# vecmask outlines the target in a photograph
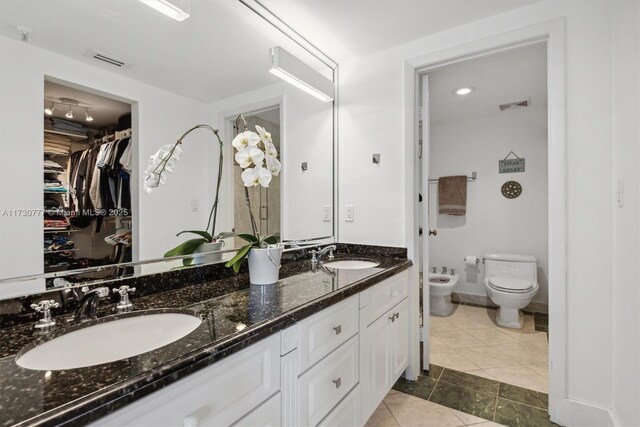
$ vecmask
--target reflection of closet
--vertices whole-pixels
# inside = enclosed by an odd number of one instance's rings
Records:
[[[90,267],[131,261],[131,194],[130,177],[132,172],[131,105],[51,82],[45,82],[44,152],[44,271],[49,272]]]

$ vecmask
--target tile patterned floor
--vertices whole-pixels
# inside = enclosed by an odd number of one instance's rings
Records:
[[[548,393],[548,341],[546,332],[534,330],[534,315],[525,315],[525,327],[521,330],[498,327],[495,323],[496,309],[465,305],[455,305],[456,311],[449,317],[430,316],[430,360],[433,364],[514,385],[544,393]]]
[[[439,427],[476,426],[487,427],[504,425],[511,427],[521,427],[556,426],[549,419],[547,412],[547,395],[534,391],[465,373],[432,365],[428,375],[419,377],[418,381],[414,382],[401,379],[394,385],[394,389],[385,398],[368,421],[365,427],[407,427],[430,426]]]

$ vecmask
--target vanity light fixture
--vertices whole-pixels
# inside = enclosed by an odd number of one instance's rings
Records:
[[[333,82],[323,76],[318,72],[281,47],[277,46],[270,49],[271,66],[269,71],[278,77],[317,98],[325,102],[333,102],[334,90]]]
[[[55,110],[55,103],[52,102],[50,107],[46,107],[44,110],[44,112],[48,115],[52,115],[54,110]]]
[[[87,108],[85,108],[85,113],[86,121],[89,122],[93,121],[93,117],[89,114],[89,112]]]
[[[139,0],[143,3],[150,7],[179,22],[183,21],[190,16],[189,0],[174,0],[170,1],[166,0]]]
[[[462,96],[467,95],[474,91],[475,88],[471,87],[464,87],[455,91],[455,94],[460,95]]]
[[[69,118],[70,119],[74,118],[73,117],[73,114],[71,106],[69,106],[67,113],[66,112],[65,117]]]

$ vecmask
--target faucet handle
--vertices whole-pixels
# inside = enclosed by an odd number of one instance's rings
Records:
[[[432,273],[435,273],[433,274],[437,273],[437,267],[432,267]]]
[[[335,258],[333,251],[333,249],[330,249],[328,256],[328,260],[334,260]]]
[[[121,310],[126,310],[130,309],[134,306],[129,299],[129,294],[137,292],[135,287],[130,287],[127,285],[123,285],[118,288],[113,288],[112,291],[115,295],[116,293],[120,294],[120,300],[116,306],[116,309]]]
[[[449,269],[449,274],[451,275],[455,275],[455,272],[456,270],[452,268]]]
[[[54,300],[43,300],[36,304],[35,303],[30,306],[36,313],[42,312],[43,316],[35,325],[35,328],[44,328],[52,326],[56,323],[51,317],[51,309],[60,307],[60,304]]]

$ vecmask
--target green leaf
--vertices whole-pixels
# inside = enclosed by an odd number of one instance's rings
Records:
[[[264,238],[263,241],[268,244],[274,245],[278,243],[278,240],[276,236],[275,235],[271,235]]]
[[[224,239],[234,237],[238,237],[246,241],[252,243],[256,243],[260,241],[257,237],[250,234],[245,233],[227,232],[221,232],[223,233],[219,233],[217,237],[220,239]]]
[[[224,265],[227,267],[233,267],[234,272],[238,272],[243,260],[247,255],[252,246],[253,245],[249,244],[239,249],[235,256],[229,261]]]
[[[186,230],[178,233],[176,236],[179,236],[184,233],[190,233],[198,235],[206,239],[207,239],[208,243],[213,241],[213,236],[212,238],[211,234],[206,231],[194,230]]]
[[[184,242],[172,249],[165,253],[163,257],[169,257],[181,255],[186,255],[194,253],[197,248],[203,243],[207,243],[207,240],[203,238],[198,238],[196,239],[191,239]]]

